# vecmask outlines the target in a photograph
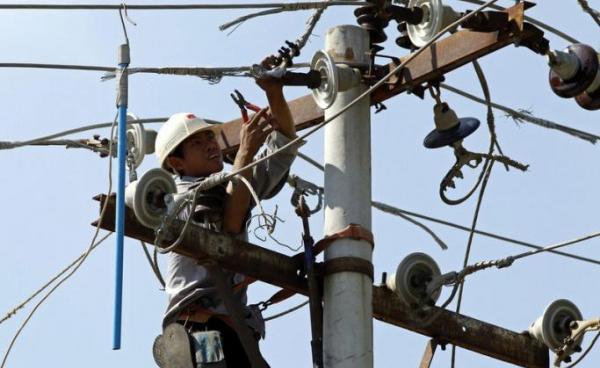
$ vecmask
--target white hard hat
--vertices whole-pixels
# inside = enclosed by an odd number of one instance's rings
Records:
[[[171,171],[166,163],[166,159],[185,139],[198,132],[205,129],[218,129],[218,125],[211,125],[204,120],[195,116],[193,113],[176,113],[169,118],[159,131],[155,143],[155,151],[161,167],[166,170]]]

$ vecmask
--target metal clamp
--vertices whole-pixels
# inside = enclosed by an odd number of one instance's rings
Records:
[[[370,280],[374,280],[374,269],[373,264],[369,261],[361,258],[353,257],[341,257],[328,260],[323,263],[322,272],[323,276],[331,275],[331,274],[343,272],[354,272],[363,274],[369,276]]]
[[[336,240],[349,238],[356,240],[362,240],[368,242],[374,249],[374,238],[372,232],[358,224],[351,224],[342,230],[334,234],[326,236],[326,237],[318,241],[315,245],[314,255],[318,254],[325,250],[328,246]]]

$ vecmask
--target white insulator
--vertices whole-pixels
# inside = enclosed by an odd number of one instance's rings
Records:
[[[157,228],[161,225],[162,219],[168,212],[167,199],[166,197],[176,192],[177,188],[171,174],[160,168],[155,168],[147,172],[138,180],[134,181],[127,186],[125,192],[125,201],[127,206],[133,209],[136,217],[141,224],[150,228]]]
[[[409,8],[418,7],[422,9],[423,13],[423,17],[420,23],[415,25],[407,24],[407,29],[408,35],[411,41],[415,46],[419,47],[423,46],[433,39],[436,34],[459,18],[459,14],[454,11],[452,7],[443,5],[442,0],[410,0],[408,6]]]
[[[311,69],[318,71],[321,75],[321,84],[319,87],[312,90],[313,97],[318,106],[324,110],[328,108],[332,105],[336,98],[339,85],[339,79],[336,65],[329,54],[324,51],[317,51],[313,57],[311,64]]]
[[[423,297],[427,289],[427,285],[433,278],[441,276],[441,272],[438,265],[429,255],[419,252],[408,254],[398,266],[395,274],[391,275],[386,281],[386,286],[391,290],[395,292],[403,303],[407,305],[417,304],[423,300]],[[436,290],[430,297],[434,302],[438,300],[441,290]]]
[[[555,50],[552,50],[547,54],[548,64],[556,74],[558,74],[562,80],[570,80],[579,72],[580,68],[580,63],[578,58],[574,55],[568,52],[559,51]]]
[[[569,326],[572,321],[577,321],[583,319],[582,315],[578,308],[571,301],[564,299],[559,299],[549,304],[542,315],[530,326],[528,330],[530,334],[539,341],[543,343],[550,349],[554,351],[562,347],[565,339],[571,335],[571,330]],[[576,345],[580,345],[583,338],[583,335],[576,341]]]

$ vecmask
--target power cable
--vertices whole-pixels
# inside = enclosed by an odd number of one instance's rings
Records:
[[[84,65],[62,64],[35,63],[0,63],[0,68],[14,68],[37,69],[45,69],[68,70],[95,71],[114,72],[115,67]]]
[[[32,294],[26,299],[10,311],[0,320],[0,324],[1,324],[15,315],[19,310],[23,308],[32,300],[37,296],[61,276],[69,270],[86,255],[87,252],[84,252],[77,258],[71,263],[57,274],[41,287]],[[98,246],[103,243],[106,239],[112,235],[112,232],[109,232],[97,242],[92,246],[92,251]]]
[[[489,261],[482,261],[466,266],[459,272],[449,272],[444,275],[433,285],[426,287],[429,295],[445,285],[452,285],[452,290],[450,295],[444,303],[424,322],[420,323],[421,327],[429,324],[439,317],[439,316],[452,301],[456,295],[457,291],[464,283],[466,277],[477,272],[494,267],[500,269],[512,266],[516,260],[544,252],[549,252],[555,249],[571,245],[600,236],[600,233],[595,233],[568,241],[545,247],[537,251],[522,253],[517,255]],[[454,364],[454,355],[453,353],[452,364]]]
[[[472,231],[468,227],[432,217],[417,213],[401,209],[379,202],[373,201],[372,206],[382,211],[395,215],[401,213],[410,216],[419,218],[464,231]],[[473,233],[483,236],[526,247],[538,250],[543,250],[542,246],[519,240],[476,229]],[[554,250],[547,250],[551,253],[589,263],[597,265],[600,265],[600,260],[597,260],[568,253]]]
[[[433,217],[402,209],[377,201],[372,201],[371,203],[372,207],[393,215],[399,215],[401,214],[422,219],[442,225],[464,231],[472,231],[469,227]],[[481,230],[475,229],[474,232],[479,235],[525,247],[541,250],[544,247],[527,242]],[[600,260],[593,259],[559,251],[551,250],[550,252],[554,254],[593,264],[600,265]],[[298,157],[306,161],[321,171],[324,171],[324,167],[312,158],[298,151]],[[323,188],[313,183],[310,183],[321,189]],[[305,181],[307,179],[301,179]]]
[[[469,259],[478,219],[485,190],[494,165],[494,160],[486,159],[480,176],[481,184],[481,188],[478,196],[468,240],[463,263],[463,269],[467,266]],[[497,145],[497,139],[495,131],[495,127],[494,116],[491,104],[491,99],[489,87],[483,71],[478,62],[474,60],[473,64],[484,95],[487,107],[487,119],[490,135],[490,145],[488,153],[491,155]],[[461,303],[464,290],[464,281],[459,284],[457,305],[456,306],[456,313],[460,312]],[[452,345],[451,368],[455,368],[456,350],[456,345]]]
[[[302,40],[297,40],[296,43],[298,45],[299,49],[303,48],[310,35],[314,26],[318,21],[324,11],[333,1],[329,1],[325,0],[321,6],[316,8],[315,12],[312,15],[307,22],[307,31],[304,36]],[[284,11],[283,9],[272,9],[250,14],[243,16],[219,26],[219,30],[223,31],[231,27],[236,25],[240,25],[247,20],[257,17],[275,14]],[[351,3],[351,0],[346,2]]]
[[[253,77],[252,72],[254,66],[239,66],[235,67],[150,67],[128,68],[128,75],[139,73],[160,74],[167,75],[190,76],[194,76],[206,80],[211,84],[219,83],[223,77]],[[116,75],[114,69],[107,71],[101,78],[102,81],[106,81],[115,78]],[[306,63],[298,63],[288,68],[293,69],[310,67],[310,64]]]
[[[3,358],[0,368],[4,368],[9,355],[17,339],[25,327],[42,304],[66,281],[78,270],[85,261],[91,252],[101,229],[100,225],[108,207],[108,201],[106,201],[102,207],[98,223],[89,246],[84,254],[70,272],[55,284],[33,308],[18,329],[11,341]],[[108,173],[108,193],[112,192],[112,154],[109,154]],[[117,116],[115,116],[111,131],[111,137],[113,135],[117,120]],[[112,144],[110,150],[109,152],[112,153]]]
[[[295,311],[303,307],[308,304],[310,304],[308,300],[300,304],[282,312],[265,318],[264,319],[265,322],[279,318]]]
[[[150,254],[145,242],[141,241],[140,241],[144,254],[152,270],[158,281],[164,289],[165,287],[165,282],[160,270],[158,263],[157,256],[157,251],[155,247],[154,252],[152,256]]]
[[[592,341],[587,349],[583,352],[581,356],[571,364],[565,367],[566,368],[572,368],[576,366],[578,364],[586,357],[600,337],[600,332],[598,332]]]
[[[88,140],[84,139],[74,140],[60,139],[62,140],[45,140],[37,141],[26,146],[63,146],[67,149],[72,148],[80,148],[89,150],[99,154],[103,157],[108,156],[108,148],[103,147],[99,145],[90,144]],[[0,146],[4,143],[14,143],[12,142],[0,142]]]
[[[471,229],[468,240],[464,258],[463,267],[466,267],[469,258],[475,232],[473,231],[476,227],[480,209],[482,201],[485,191],[489,177],[495,162],[491,161],[485,172],[478,197],[476,206],[473,218]],[[458,294],[458,298],[457,302],[456,313],[459,313],[462,300],[463,289],[464,282],[461,282],[459,287]],[[455,366],[456,349],[456,345],[453,345],[452,348],[451,363],[451,367],[454,368]],[[451,300],[450,298],[446,305],[448,305]]]
[[[104,128],[112,126],[112,123],[100,123],[96,124],[93,124],[71,129],[24,141],[0,141],[0,150],[17,148],[20,147],[35,145],[69,135],[92,130]],[[164,123],[169,117],[159,117],[161,118],[137,119],[138,120],[132,119],[127,121],[128,125],[136,124],[159,123]],[[211,124],[219,124],[217,121],[207,120]]]
[[[590,15],[599,27],[600,25],[600,12],[590,7],[587,0],[577,0],[583,11]]]
[[[517,255],[508,257],[513,260],[513,261],[546,252],[572,245],[588,240],[595,238],[600,237],[600,232],[596,232],[588,235],[571,240],[559,243],[552,245],[539,249],[534,250],[527,252],[521,253]]]
[[[492,107],[496,109],[504,112],[516,121],[519,122],[528,122],[542,127],[559,131],[587,141],[593,144],[600,140],[600,136],[579,130],[544,119],[533,116],[531,113],[524,111],[521,112],[497,103],[491,102]],[[441,82],[440,87],[454,93],[481,104],[486,104],[485,100],[450,85]]]
[[[251,3],[201,4],[160,4],[152,5],[148,4],[126,5],[127,9],[132,10],[214,10],[237,9],[253,9],[280,8],[284,11],[290,11],[314,9],[324,6],[324,4],[338,6],[361,6],[366,4],[366,2],[332,1],[304,1],[306,2],[284,3]],[[10,9],[11,10],[116,10],[123,9],[123,5],[91,4],[0,4],[0,10]]]
[[[456,285],[465,283],[464,282],[465,277],[474,273],[493,267],[500,269],[503,268],[507,268],[513,265],[515,261],[524,258],[561,248],[572,245],[595,238],[600,237],[600,232],[596,232],[579,238],[544,247],[538,250],[531,251],[505,257],[500,259],[484,261],[481,261],[471,265],[463,266],[463,268],[460,272],[455,273],[451,283]]]

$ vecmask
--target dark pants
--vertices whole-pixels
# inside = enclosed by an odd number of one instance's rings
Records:
[[[226,363],[228,368],[252,368],[244,349],[237,334],[234,329],[220,319],[212,317],[206,323],[188,322],[186,328],[191,327],[191,331],[219,331],[221,335],[223,349]]]

